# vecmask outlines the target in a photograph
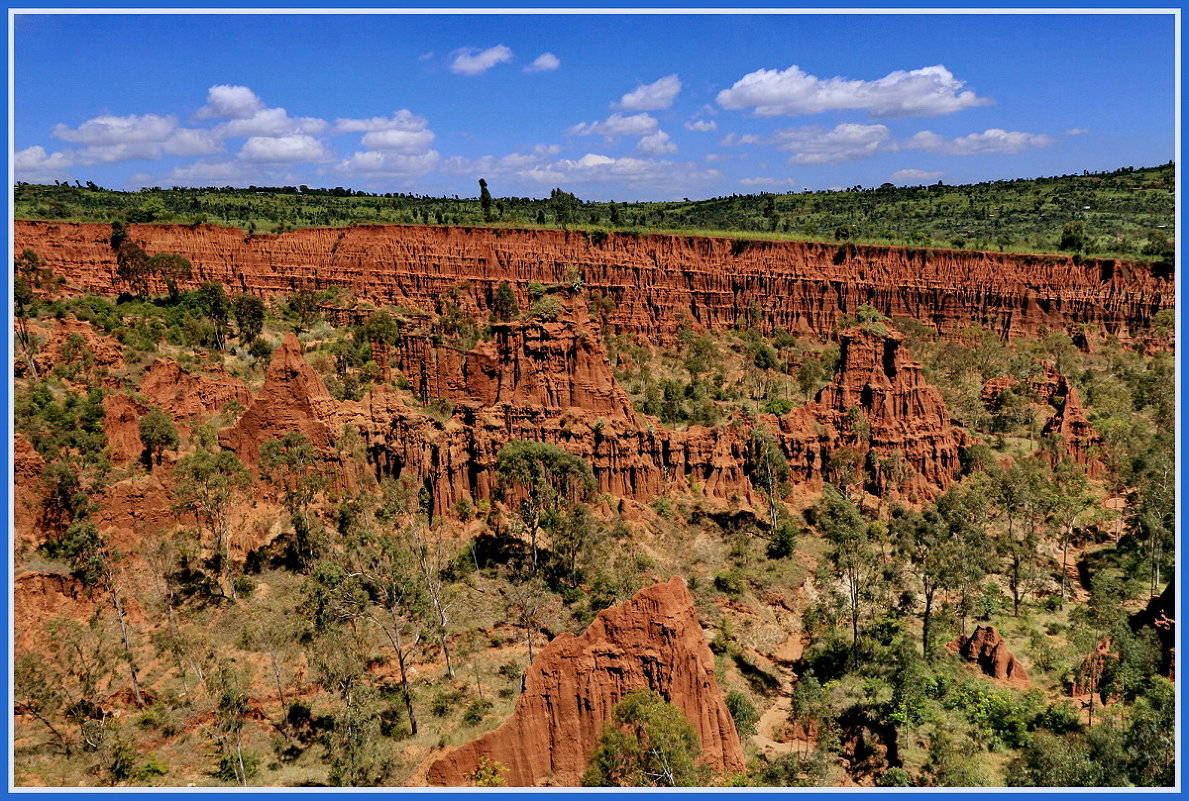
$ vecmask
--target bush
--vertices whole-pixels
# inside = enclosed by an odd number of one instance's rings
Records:
[[[759,719],[759,715],[754,706],[746,694],[737,690],[732,690],[726,695],[725,702],[734,722],[736,730],[740,738],[746,738],[756,733],[756,724]]]
[[[483,718],[492,708],[493,704],[490,700],[484,699],[476,699],[467,706],[463,714],[462,720],[465,725],[476,725],[481,722]]]
[[[761,407],[762,412],[779,416],[786,414],[793,409],[792,403],[785,399],[781,398],[776,398],[768,401]]]
[[[530,315],[545,320],[554,320],[565,312],[565,308],[561,301],[553,296],[545,296],[534,302],[530,308]]]
[[[739,572],[735,570],[730,570],[717,574],[714,579],[714,585],[716,589],[733,598],[740,596],[744,591],[744,582]]]

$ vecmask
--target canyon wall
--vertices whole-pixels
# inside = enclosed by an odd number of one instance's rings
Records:
[[[680,578],[642,590],[626,603],[600,612],[581,637],[563,633],[550,642],[526,672],[523,691],[510,718],[493,731],[446,754],[429,766],[426,781],[429,786],[466,786],[482,759],[505,766],[508,786],[577,786],[605,725],[612,722],[613,707],[630,692],[649,688],[680,709],[699,736],[703,762],[717,775],[744,771],[745,760],[735,727],[715,677],[715,663],[696,615],[692,597]]]
[[[579,275],[587,287],[615,301],[607,321],[614,332],[641,335],[655,342],[671,343],[683,322],[709,329],[730,328],[754,306],[764,313],[766,325],[796,332],[831,333],[839,317],[866,303],[893,317],[913,318],[948,335],[976,323],[1007,337],[1064,329],[1080,337],[1085,324],[1125,340],[1143,340],[1153,314],[1174,304],[1173,270],[1144,263],[1056,256],[795,242],[773,242],[692,236],[413,226],[367,226],[301,230],[285,234],[248,237],[242,230],[208,225],[129,225],[128,236],[151,253],[176,252],[191,260],[196,272],[188,285],[219,280],[231,290],[271,296],[303,288],[345,287],[374,304],[431,309],[449,292],[464,312],[486,317],[499,282],[509,281],[522,308],[528,305],[527,284],[566,282]],[[15,252],[31,248],[75,290],[112,294],[119,289],[108,224],[16,221]]]

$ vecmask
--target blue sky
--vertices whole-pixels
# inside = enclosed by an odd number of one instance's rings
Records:
[[[586,199],[650,200],[895,183],[955,183],[1159,164],[1174,157],[1174,21],[1170,15],[1063,15],[523,15],[19,15],[15,27],[15,164],[18,181],[91,180],[108,187],[301,184],[434,194],[477,195],[477,178],[485,177],[495,195],[543,196],[558,185]]]

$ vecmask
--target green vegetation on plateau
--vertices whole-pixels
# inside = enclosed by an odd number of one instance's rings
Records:
[[[493,196],[485,181],[478,198],[432,197],[398,193],[371,194],[344,188],[314,189],[305,186],[145,189],[138,192],[118,192],[93,185],[16,185],[15,218],[44,220],[203,223],[241,226],[251,233],[277,233],[303,227],[375,223],[577,228],[591,230],[737,234],[776,239],[845,241],[1032,252],[1072,252],[1111,257],[1171,259],[1175,237],[1175,164],[1046,178],[1006,180],[967,185],[853,187],[839,191],[738,195],[691,201],[606,203],[584,201],[558,188],[544,199]]]

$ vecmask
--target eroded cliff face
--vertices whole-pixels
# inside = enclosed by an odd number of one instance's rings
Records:
[[[1086,323],[1123,340],[1144,340],[1153,314],[1174,304],[1172,271],[1132,262],[1035,255],[795,242],[752,242],[687,236],[411,226],[360,226],[338,229],[305,229],[281,235],[247,237],[242,230],[206,225],[130,225],[127,235],[151,253],[174,252],[189,258],[196,269],[191,284],[218,280],[230,289],[270,296],[301,288],[345,287],[378,305],[395,304],[430,310],[439,296],[452,290],[464,312],[487,317],[498,283],[508,280],[525,307],[528,282],[567,282],[577,270],[586,286],[615,301],[608,321],[616,333],[642,334],[655,341],[672,342],[682,321],[711,330],[732,327],[756,304],[770,326],[829,335],[839,317],[866,303],[891,316],[916,319],[948,335],[974,323],[1009,337],[1036,334],[1043,328],[1079,334]],[[117,285],[109,225],[16,221],[15,252],[32,247],[73,289],[110,294]]]
[[[577,294],[556,321],[525,320],[497,326],[493,338],[465,351],[419,336],[406,336],[391,355],[393,365],[408,377],[415,396],[448,398],[454,404],[448,416],[430,414],[387,383],[376,387],[357,402],[336,402],[302,356],[300,343],[290,334],[272,357],[264,387],[234,426],[221,432],[219,440],[252,466],[265,439],[300,430],[329,459],[337,459],[331,446],[347,425],[356,428],[377,476],[414,475],[428,489],[434,509],[450,509],[459,501],[489,499],[497,495],[496,459],[501,448],[513,439],[552,442],[590,463],[601,493],[645,502],[669,490],[697,490],[714,502],[760,508],[748,476],[748,441],[755,426],[765,427],[775,435],[790,463],[793,482],[820,489],[832,454],[848,448],[861,466],[873,450],[877,467],[863,482],[872,491],[891,491],[908,498],[929,497],[949,485],[959,473],[958,451],[966,436],[953,425],[937,390],[923,382],[919,365],[906,354],[899,334],[854,329],[843,332],[839,372],[816,400],[785,415],[733,419],[713,429],[699,426],[675,431],[633,410],[630,400],[613,376],[602,341],[591,334],[584,298]],[[861,436],[854,432],[856,416],[868,421],[869,431]]]
[[[450,752],[430,765],[425,781],[432,786],[464,786],[472,783],[468,777],[484,759],[507,766],[506,780],[509,786],[577,785],[605,725],[612,721],[612,709],[628,692],[649,688],[679,708],[698,734],[704,762],[718,775],[743,771],[746,762],[731,717],[715,678],[714,660],[695,613],[693,600],[681,579],[676,577],[641,591],[625,604],[602,611],[580,637],[564,633],[550,642],[526,672],[523,691],[510,718],[493,731]]]

